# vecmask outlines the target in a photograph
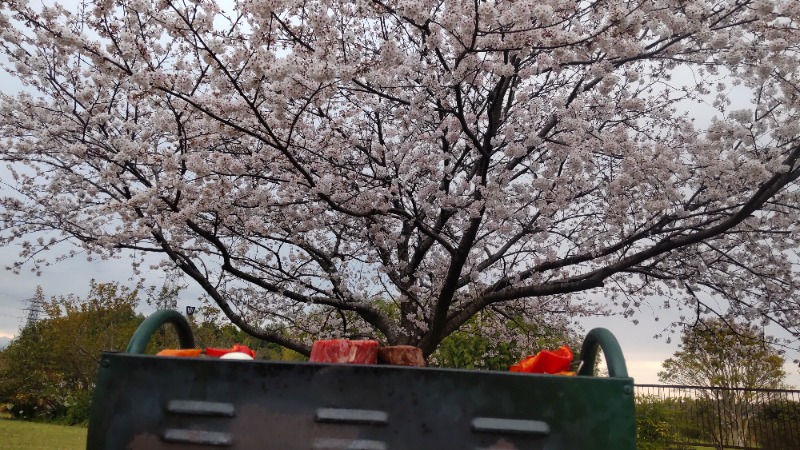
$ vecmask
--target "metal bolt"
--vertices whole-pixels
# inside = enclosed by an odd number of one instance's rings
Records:
[[[110,365],[110,361],[107,359],[102,359],[101,362],[101,366],[104,368],[108,368]]]
[[[633,390],[633,388],[629,385],[625,385],[623,388],[623,392],[626,394],[632,394]]]

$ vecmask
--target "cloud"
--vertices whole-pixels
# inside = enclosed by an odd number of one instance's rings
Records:
[[[659,384],[657,373],[662,370],[661,365],[662,361],[630,359],[626,361],[629,375],[634,378],[636,383],[641,384]]]
[[[6,335],[0,335],[0,349],[2,349],[6,347],[9,343],[13,337],[14,336]]]

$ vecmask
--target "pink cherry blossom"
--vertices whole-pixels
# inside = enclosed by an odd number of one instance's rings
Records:
[[[88,255],[115,256],[127,251],[161,254],[164,267],[175,267],[194,280],[233,322],[251,334],[306,353],[313,338],[343,335],[376,337],[388,343],[418,345],[430,356],[443,338],[489,307],[510,317],[538,318],[599,312],[608,306],[630,316],[649,298],[682,308],[687,323],[704,314],[739,314],[751,320],[776,323],[800,338],[798,294],[798,177],[800,173],[800,4],[794,0],[616,0],[581,2],[558,0],[385,0],[240,0],[225,8],[210,0],[89,2],[80,10],[4,1],[0,24],[5,70],[26,84],[24,93],[0,95],[0,155],[13,177],[2,182],[16,191],[0,199],[0,243],[24,242],[16,270],[39,263],[55,243],[27,237],[53,231]],[[748,98],[728,96],[734,86]],[[715,117],[697,117],[700,107]]]

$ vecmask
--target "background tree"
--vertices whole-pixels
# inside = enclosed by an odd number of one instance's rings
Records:
[[[436,366],[457,368],[499,370],[504,371],[525,357],[544,349],[556,349],[561,346],[567,344],[577,356],[584,337],[563,317],[554,317],[550,315],[538,318],[535,322],[525,321],[522,315],[516,316],[507,316],[491,309],[487,309],[477,314],[458,330],[448,336],[431,356],[429,364]],[[575,365],[579,363],[576,356]]]
[[[138,301],[137,292],[112,283],[106,284],[92,282],[88,296],[84,300],[74,295],[56,297],[44,302],[44,317],[34,324],[26,326],[0,355],[0,404],[5,404],[12,416],[24,418],[46,418],[63,420],[69,423],[80,423],[87,419],[94,379],[97,371],[101,350],[123,350],[143,317],[134,311]]]
[[[163,255],[163,266],[177,268],[198,283],[233,323],[253,335],[307,354],[312,338],[346,333],[369,334],[393,344],[414,344],[430,356],[444,339],[489,306],[529,319],[555,311],[567,315],[596,310],[585,291],[602,292],[627,315],[647,296],[659,295],[702,315],[710,311],[707,294],[717,296],[723,312],[780,324],[799,337],[797,243],[800,154],[798,119],[800,13],[794,0],[403,1],[387,0],[236,1],[225,10],[215,0],[87,2],[76,11],[13,0],[3,2],[1,43],[9,61],[3,66],[26,85],[26,92],[0,97],[0,159],[11,163],[6,187],[14,191],[2,199],[0,244],[23,240],[18,271],[27,260],[36,271],[41,256],[62,241],[75,241],[90,257],[116,255],[126,250]],[[686,108],[708,110],[716,118],[697,127]],[[395,317],[375,304],[379,298],[393,302],[399,312]],[[731,104],[732,93],[748,102]]]
[[[780,352],[770,344],[772,339],[764,334],[758,327],[735,322],[731,320],[718,319],[705,321],[695,327],[685,329],[681,339],[680,350],[662,363],[663,370],[658,375],[660,381],[665,383],[707,387],[744,388],[780,388],[786,375],[783,366],[785,361]]]
[[[158,310],[170,309],[177,310],[178,301],[182,288],[183,287],[177,284],[168,275],[167,279],[160,288],[156,289],[156,287],[152,286],[146,289],[146,303],[150,306],[155,308]]]
[[[706,321],[694,328],[686,328],[681,340],[681,349],[662,363],[663,371],[658,374],[660,381],[665,383],[717,388],[700,391],[700,398],[694,401],[696,409],[704,409],[706,413],[697,417],[708,416],[717,418],[708,429],[714,442],[720,445],[747,446],[753,444],[750,423],[759,410],[754,406],[769,401],[770,393],[748,390],[747,389],[781,388],[786,374],[783,369],[784,359],[769,343],[769,339],[754,326],[719,319]]]
[[[134,332],[144,318],[136,309],[139,304],[139,292],[114,283],[93,283],[85,299],[74,295],[54,297],[44,301],[44,317],[22,329],[17,337],[0,354],[0,410],[19,418],[32,418],[56,420],[73,424],[87,421],[94,382],[102,351],[124,351]],[[199,320],[190,320],[198,347],[216,347],[229,348],[235,343],[244,344],[255,350],[259,359],[289,359],[296,356],[286,352],[276,344],[260,341],[248,335],[229,323],[220,324],[212,319],[219,314],[208,313]],[[177,334],[172,327],[165,326],[151,338],[147,351],[151,354],[165,348],[178,348]]]
[[[0,412],[16,417],[27,418],[63,413],[63,392],[60,388],[62,378],[47,361],[48,345],[40,335],[44,322],[24,327],[15,339],[4,350],[0,351]]]

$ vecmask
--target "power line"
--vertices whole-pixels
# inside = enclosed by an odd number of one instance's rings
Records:
[[[16,294],[9,293],[4,291],[0,291],[0,295],[12,298],[12,299],[16,299],[21,300],[24,298]]]
[[[0,316],[5,317],[20,319],[24,318],[20,316],[15,316],[7,314],[0,313]]]

